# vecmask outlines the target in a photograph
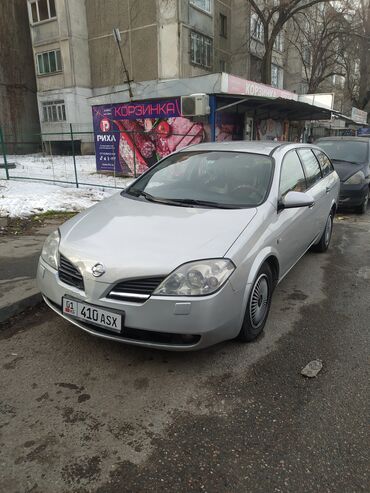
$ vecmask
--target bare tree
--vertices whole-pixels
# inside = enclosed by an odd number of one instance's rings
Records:
[[[283,29],[287,22],[302,12],[319,3],[328,3],[332,0],[246,0],[250,4],[252,9],[257,16],[263,28],[263,37],[264,53],[261,66],[261,79],[263,83],[271,84],[271,67],[273,50],[274,44],[279,34]]]
[[[332,5],[328,4],[319,10],[316,6],[301,12],[292,19],[292,28],[287,36],[287,42],[294,47],[299,56],[303,69],[308,88],[308,93],[316,93],[322,83],[335,75],[345,76],[346,72],[343,66],[343,36],[346,31],[347,23],[345,16],[346,10],[344,5],[334,8]]]
[[[370,0],[356,0],[352,5],[352,11],[348,18],[348,30],[345,42],[344,57],[344,65],[346,72],[347,88],[352,99],[353,104],[359,108],[366,109],[369,107],[370,99]]]

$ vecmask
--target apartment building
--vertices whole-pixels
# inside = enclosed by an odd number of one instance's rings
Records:
[[[264,46],[263,42],[264,38],[264,29],[261,21],[257,14],[252,12],[250,18],[250,34],[249,41],[250,63],[250,78],[255,81],[261,81],[261,63],[264,53]],[[275,41],[273,51],[271,71],[271,86],[281,89],[285,88],[284,69],[286,59],[285,54],[286,45],[285,40],[285,32],[281,31],[278,35]]]
[[[124,89],[126,80],[119,51],[112,30],[119,29],[123,57],[130,79],[139,85],[148,81],[190,77],[224,71],[245,77],[249,77],[248,33],[250,15],[247,1],[240,0],[27,0],[37,82],[37,94],[41,125],[45,140],[58,141],[61,148],[64,140],[69,140],[70,124],[82,132],[91,129],[86,123],[91,121],[91,109],[87,98],[92,96]],[[80,133],[81,152],[90,151],[91,135]],[[55,134],[48,138],[47,133]]]
[[[36,83],[32,61],[32,46],[28,28],[28,21],[27,6],[24,0],[1,1],[0,10],[0,51],[1,55],[0,66],[0,126],[6,139],[9,152],[27,152],[38,146],[40,128],[37,108]]]

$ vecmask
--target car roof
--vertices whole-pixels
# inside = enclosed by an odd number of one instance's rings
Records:
[[[370,141],[369,137],[353,136],[335,136],[331,137],[323,137],[316,140],[315,143],[317,142],[328,141],[350,141],[365,142],[369,143]]]
[[[307,145],[312,146],[311,144],[302,144],[290,142],[260,141],[226,141],[222,142],[210,142],[192,145],[191,145],[180,150],[180,152],[195,151],[214,151],[245,152],[268,155],[272,155],[275,150],[283,146],[292,145],[299,147],[307,147]]]

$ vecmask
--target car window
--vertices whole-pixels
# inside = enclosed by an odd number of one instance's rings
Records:
[[[280,182],[280,198],[284,197],[289,191],[295,191],[302,192],[306,190],[306,181],[302,166],[302,165],[295,150],[288,152],[285,156],[282,165],[281,169]]]
[[[344,161],[348,161],[350,163],[359,163],[359,164],[367,162],[369,153],[369,143],[367,142],[346,140],[323,140],[316,143],[320,147],[325,151],[332,160]]]
[[[185,151],[169,156],[153,167],[126,190],[126,194],[140,196],[141,191],[150,194],[152,200],[160,201],[193,202],[213,202],[213,205],[223,205],[239,207],[254,207],[261,204],[266,198],[270,189],[274,165],[273,159],[269,156],[245,152],[223,151]]]
[[[321,151],[314,149],[313,151],[317,158],[319,162],[321,167],[322,173],[324,177],[331,173],[334,169],[332,164],[328,156]]]
[[[316,158],[311,149],[300,149],[297,151],[304,167],[307,183],[307,188],[310,188],[320,180],[322,176],[321,171],[318,160]]]

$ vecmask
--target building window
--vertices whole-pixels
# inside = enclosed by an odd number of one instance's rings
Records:
[[[220,59],[219,63],[220,67],[220,72],[227,72],[227,64],[225,60]]]
[[[275,39],[273,47],[276,51],[282,52],[283,50],[283,36],[281,32],[279,32],[279,33]]]
[[[333,85],[338,87],[342,89],[344,88],[345,83],[345,79],[343,76],[335,74],[332,78],[332,83]]]
[[[190,55],[192,64],[199,65],[208,68],[210,68],[212,64],[212,40],[205,36],[195,32],[191,32],[191,37],[190,41],[191,45]]]
[[[272,63],[271,68],[271,85],[274,87],[279,88],[283,88],[283,69],[280,67]]]
[[[30,10],[32,21],[32,23],[36,23],[55,18],[56,16],[55,4],[55,0],[32,0],[30,3]]]
[[[302,94],[307,94],[308,90],[308,86],[309,87],[307,82],[302,82],[299,86],[300,90],[299,88],[299,93]]]
[[[308,65],[312,64],[311,63],[311,51],[309,47],[304,47],[302,51],[302,55],[304,63]]]
[[[190,0],[190,4],[197,7],[202,10],[208,13],[211,13],[212,9],[211,11],[212,6],[211,4],[211,0]]]
[[[264,30],[263,25],[260,18],[259,18],[257,14],[253,14],[251,17],[251,36],[255,39],[261,42],[265,41],[264,40]]]
[[[57,122],[66,121],[66,114],[64,100],[55,101],[44,103],[42,104],[43,114],[43,122]]]
[[[227,38],[227,16],[220,14],[220,36]]]
[[[54,50],[47,52],[41,53],[36,55],[37,63],[37,69],[38,75],[50,74],[62,71],[61,54],[60,50]]]

